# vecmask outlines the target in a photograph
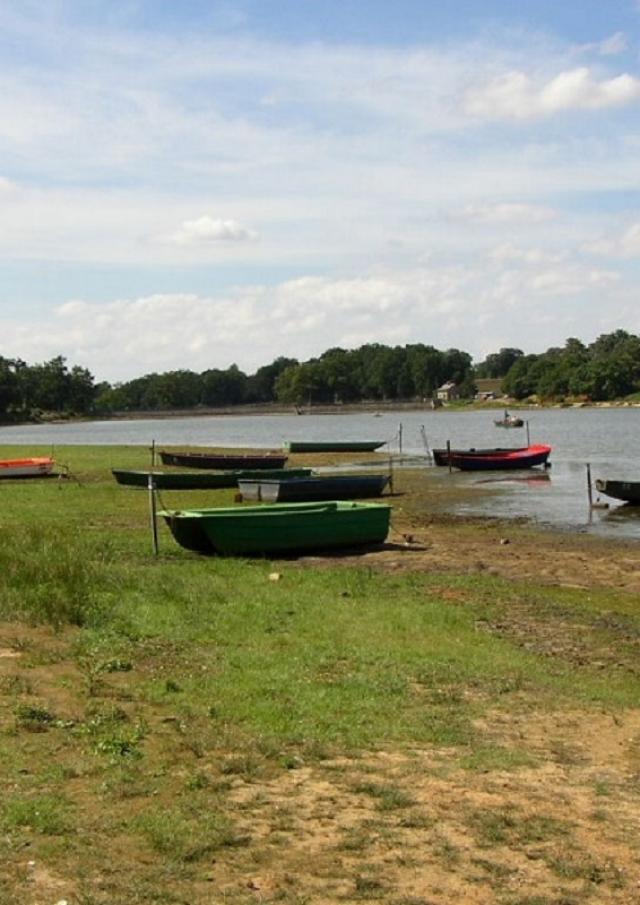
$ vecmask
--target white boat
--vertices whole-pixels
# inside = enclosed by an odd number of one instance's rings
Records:
[[[43,476],[50,474],[55,464],[54,458],[49,457],[30,457],[18,459],[0,459],[0,479],[7,478],[19,478]]]

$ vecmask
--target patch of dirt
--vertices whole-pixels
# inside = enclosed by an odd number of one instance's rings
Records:
[[[610,540],[583,534],[570,534],[534,529],[519,521],[501,522],[497,520],[454,516],[440,511],[442,494],[457,499],[465,492],[423,484],[417,475],[408,472],[402,474],[398,485],[404,493],[393,501],[391,528],[387,543],[374,550],[356,551],[300,558],[298,564],[315,566],[356,565],[391,571],[461,572],[487,574],[515,580],[534,579],[538,583],[581,589],[596,587],[616,588],[629,593],[640,593],[640,543],[633,541]]]
[[[26,849],[5,850],[0,889],[18,890],[25,905],[40,905],[85,896],[98,905],[125,899],[135,902],[156,901],[159,888],[170,888],[177,902],[206,905],[214,901],[328,905],[382,901],[396,905],[524,905],[530,903],[629,905],[640,896],[640,710],[610,713],[587,710],[540,711],[522,694],[517,708],[489,710],[475,725],[480,744],[472,748],[420,747],[363,752],[357,757],[343,756],[243,774],[226,771],[225,764],[242,760],[242,753],[207,746],[186,714],[178,716],[173,705],[131,703],[131,719],[143,714],[150,726],[144,759],[119,767],[90,753],[77,730],[54,729],[18,736],[23,765],[19,771],[25,796],[49,766],[67,764],[59,790],[72,805],[79,825],[63,848],[53,835],[42,848],[35,833]],[[193,864],[174,865],[170,846],[155,851],[141,835],[133,836],[127,820],[133,815],[175,809],[193,772],[202,777],[211,812],[223,807],[245,845],[219,848]],[[21,698],[46,702],[61,716],[82,715],[86,705],[111,706],[86,697],[71,652],[72,637],[23,626],[19,639],[25,658],[0,660],[0,675],[27,673],[33,686]],[[12,733],[14,699],[0,694],[0,721]],[[11,798],[17,791],[15,771],[2,793]],[[110,683],[137,679],[134,672],[105,678]],[[12,627],[0,626],[4,638]],[[472,756],[488,752],[486,761]]]

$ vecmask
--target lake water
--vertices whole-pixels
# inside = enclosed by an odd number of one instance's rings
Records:
[[[591,463],[592,476],[640,481],[640,464],[636,444],[640,436],[640,408],[543,409],[522,413],[528,421],[531,442],[549,443],[553,448],[546,480],[538,468],[534,472],[502,473],[448,473],[448,469],[436,469],[435,481],[452,481],[472,491],[455,511],[476,515],[529,518],[546,526],[624,537],[640,538],[640,511],[610,501],[610,510],[589,510],[587,494],[586,463]],[[69,445],[151,445],[185,445],[248,448],[280,448],[284,440],[365,439],[387,441],[384,451],[399,452],[399,428],[402,424],[402,452],[424,456],[425,450],[421,434],[422,425],[430,446],[445,446],[448,439],[456,447],[526,446],[526,429],[496,429],[492,419],[501,417],[501,411],[441,411],[383,412],[378,418],[369,413],[298,416],[294,414],[213,416],[0,427],[0,444],[60,446]],[[493,494],[478,493],[475,500],[473,491],[491,488]],[[371,457],[383,463],[383,456],[374,453]]]

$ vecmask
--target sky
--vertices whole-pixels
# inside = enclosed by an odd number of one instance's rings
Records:
[[[460,0],[450,4],[426,0],[114,0],[0,0],[0,356],[36,363],[61,355],[110,383],[174,369],[242,368],[248,374],[282,354],[304,361],[332,347],[355,348],[370,342],[464,348],[478,361],[506,345],[537,353],[575,336],[587,342],[619,327],[640,334],[640,0]]]

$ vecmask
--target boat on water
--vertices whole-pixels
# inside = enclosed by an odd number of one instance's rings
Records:
[[[273,452],[246,454],[219,453],[184,451],[174,451],[160,450],[159,454],[163,464],[185,468],[213,469],[224,470],[257,469],[283,469],[288,459],[287,455]]]
[[[460,470],[473,471],[524,469],[546,464],[552,447],[548,445],[538,444],[519,449],[483,450],[456,450],[444,451],[445,460],[439,464],[450,465]]]
[[[390,479],[389,475],[350,475],[336,475],[299,477],[283,480],[269,476],[258,479],[242,479],[237,482],[243,500],[255,500],[267,502],[278,502],[324,500],[369,498],[381,496]]]
[[[388,534],[391,508],[385,504],[335,500],[322,502],[286,503],[241,507],[180,510],[162,510],[157,514],[163,517],[177,542],[186,549],[209,555],[259,555],[271,553],[295,553],[304,551],[379,544],[384,542]]]
[[[448,459],[449,455],[454,456],[463,455],[468,457],[473,456],[482,457],[490,455],[499,455],[505,453],[513,453],[526,451],[527,447],[510,448],[498,447],[492,447],[488,448],[451,449],[441,448],[437,448],[430,451],[436,466],[446,466],[450,463]]]
[[[285,449],[290,453],[311,452],[365,452],[374,451],[384,445],[386,441],[380,440],[372,441],[287,441],[283,444]]]
[[[312,474],[312,468],[299,468],[295,469],[269,469],[217,471],[203,469],[196,471],[173,471],[112,469],[112,474],[118,483],[125,486],[148,487],[149,477],[153,477],[154,484],[157,489],[189,490],[194,489],[214,489],[236,487],[241,479],[259,480],[267,476],[273,476],[283,483],[294,478],[302,478]]]
[[[524,427],[524,420],[518,416],[512,415],[505,411],[504,417],[498,420],[494,420],[494,424],[496,427],[513,428],[520,428]]]
[[[640,505],[640,482],[635,482],[605,479],[596,479],[595,484],[597,491],[615,499],[634,505]]]
[[[17,478],[25,478],[38,477],[50,475],[55,464],[55,460],[51,457],[26,457],[28,458],[8,459],[4,459],[0,460],[0,479]]]

